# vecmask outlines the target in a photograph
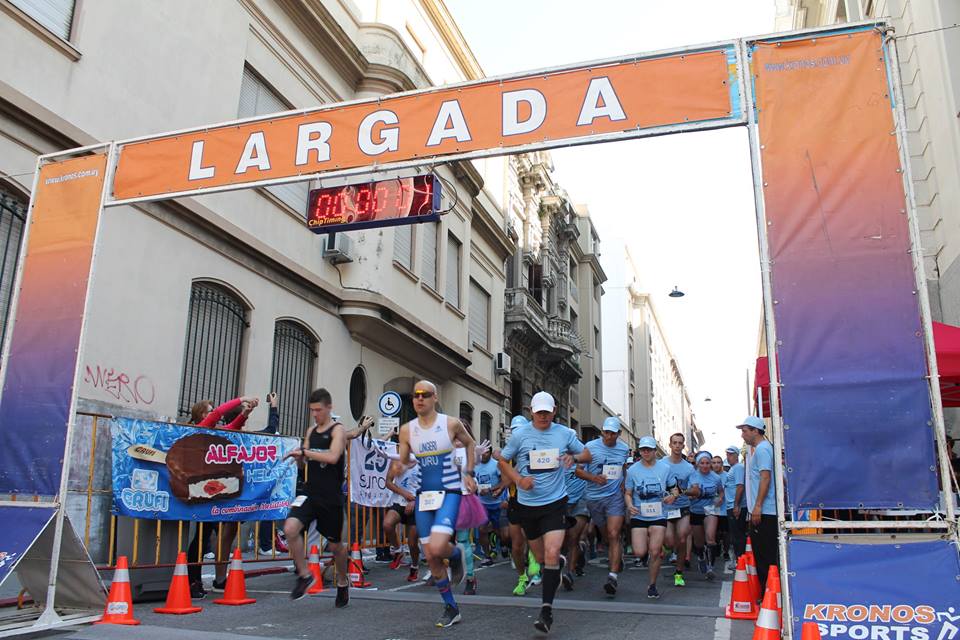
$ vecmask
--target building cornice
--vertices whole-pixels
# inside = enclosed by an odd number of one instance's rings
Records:
[[[420,4],[430,19],[457,65],[467,80],[478,80],[484,77],[484,73],[455,21],[442,0],[420,0]]]

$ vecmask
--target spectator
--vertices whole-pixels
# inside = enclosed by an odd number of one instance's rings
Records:
[[[748,446],[746,461],[746,496],[748,512],[747,523],[762,589],[765,588],[769,566],[778,565],[778,529],[775,485],[773,481],[774,463],[774,452],[771,443],[765,439],[765,424],[762,418],[750,415],[738,426],[744,441]]]

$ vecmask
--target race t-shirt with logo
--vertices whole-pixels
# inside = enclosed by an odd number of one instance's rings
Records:
[[[654,462],[653,466],[647,467],[642,461],[632,464],[627,471],[625,479],[625,489],[630,494],[633,506],[639,510],[639,514],[630,516],[631,519],[650,522],[665,519],[668,505],[664,505],[662,501],[666,493],[668,479],[670,472],[670,467],[662,460]]]
[[[695,485],[700,487],[700,496],[691,500],[691,504],[690,509],[692,513],[711,515],[719,515],[715,502],[722,489],[722,481],[718,474],[708,471],[705,475],[698,470],[695,470],[693,474],[689,477],[689,486],[691,487]]]
[[[718,472],[713,472],[720,477],[720,486],[724,488],[724,499],[720,505],[716,505],[716,515],[723,517],[727,516],[726,499],[726,490],[725,488],[727,472],[723,471]]]
[[[774,471],[773,448],[770,442],[766,440],[762,440],[747,457],[746,475],[748,476],[747,487],[747,504],[752,514],[759,490],[761,470],[770,472],[770,482],[766,496],[761,506],[761,515],[776,515],[775,489],[773,475]]]
[[[681,493],[672,504],[668,505],[668,510],[674,510],[678,509],[689,508],[690,504],[690,500],[688,496],[682,495],[685,490],[689,487],[689,479],[694,471],[694,466],[682,458],[679,462],[674,463],[668,457],[661,460],[671,468],[668,477],[667,489],[677,487]]]
[[[568,499],[568,504],[574,505],[583,498],[587,485],[587,481],[577,476],[576,471],[578,465],[574,464],[570,468],[565,470],[565,486]]]
[[[514,429],[506,445],[501,451],[501,458],[505,460],[515,459],[517,472],[522,476],[531,476],[534,480],[534,486],[531,490],[517,489],[519,503],[528,506],[541,506],[561,500],[567,496],[565,485],[565,470],[559,458],[565,454],[580,454],[584,447],[573,430],[557,423],[552,423],[546,430],[540,430],[531,425]]]
[[[475,479],[480,500],[484,505],[493,507],[499,505],[502,499],[499,495],[495,497],[488,492],[497,487],[501,481],[501,476],[497,460],[492,458],[485,463],[481,462],[475,465]]]
[[[735,504],[736,493],[737,485],[744,485],[744,465],[741,463],[737,463],[730,468],[726,473],[724,480],[725,503],[725,507],[729,514],[732,514]],[[740,504],[743,508],[746,504],[746,491],[744,490],[741,495]]]
[[[414,495],[415,496],[420,487],[420,478],[421,474],[419,465],[414,464],[395,480],[393,483]],[[401,494],[395,494],[394,504],[402,506],[407,506],[407,501]]]
[[[585,494],[588,501],[598,500],[622,493],[623,487],[623,467],[630,454],[629,447],[623,442],[618,439],[613,447],[607,447],[600,438],[589,441],[585,446],[590,452],[592,457],[590,462],[585,465],[586,471],[592,474],[605,477],[607,481],[602,485],[588,481]]]

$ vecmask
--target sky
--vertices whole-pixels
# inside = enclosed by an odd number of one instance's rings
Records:
[[[637,266],[640,285],[650,294],[687,386],[697,423],[706,436],[705,449],[717,452],[741,440],[735,427],[748,413],[747,371],[752,376],[761,323],[762,299],[752,182],[746,129],[738,128],[554,150],[555,177],[574,202],[587,204],[603,245],[624,238]],[[775,0],[671,0],[593,1],[549,0],[445,0],[487,76],[769,33],[773,31]],[[681,298],[667,297],[675,285],[687,295]]]

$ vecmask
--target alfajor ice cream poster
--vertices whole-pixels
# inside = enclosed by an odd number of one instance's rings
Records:
[[[295,495],[297,468],[284,456],[300,445],[299,440],[251,432],[211,429],[125,418],[116,418],[111,421],[113,514],[148,519],[215,521],[275,520],[284,518]]]

